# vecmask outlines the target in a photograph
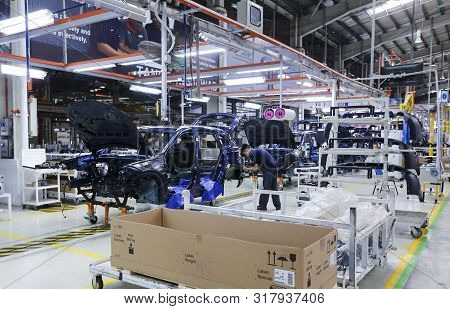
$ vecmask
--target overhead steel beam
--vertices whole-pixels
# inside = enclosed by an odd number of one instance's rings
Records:
[[[337,20],[338,25],[342,27],[345,31],[351,35],[351,36],[359,41],[363,40],[362,39],[362,38],[355,30],[351,29],[348,25],[343,22],[339,20],[338,22]]]
[[[441,44],[433,45],[432,50],[433,56],[441,54],[442,52],[446,53],[444,52],[450,51],[450,41],[444,41],[446,42],[441,42]],[[425,58],[429,58],[430,52],[430,48],[426,49],[421,49],[414,52],[414,56],[413,60],[421,59]],[[410,59],[411,57],[411,53],[404,53],[400,56],[405,59]]]
[[[444,11],[442,0],[437,0],[438,5],[441,16],[445,15],[445,9]],[[445,26],[447,34],[448,40],[450,40],[450,33],[448,25],[446,26]]]
[[[343,18],[344,17],[349,15],[360,11],[368,7],[372,4],[372,0],[352,0],[348,1],[341,1],[335,5],[321,9],[312,17],[313,13],[302,17],[301,24],[301,36],[303,37],[314,32],[323,27]],[[376,5],[386,2],[386,0],[378,0]]]
[[[400,29],[401,27],[396,20],[390,13],[389,15],[388,15],[391,21],[394,25],[396,29]],[[393,42],[394,44],[399,50],[402,54],[405,53],[400,47],[399,49],[399,46],[395,40],[394,38]],[[410,43],[411,51],[414,47],[413,44]]]
[[[395,40],[392,41],[395,47],[399,50],[400,54],[404,54],[405,52]]]
[[[338,44],[331,40],[326,36],[317,31],[312,34],[315,36],[324,42],[325,42],[329,45],[336,49],[340,48],[339,47]]]
[[[375,38],[375,46],[380,46],[385,42],[389,42],[395,39],[402,38],[410,36],[411,25],[409,24],[399,29],[378,35]],[[350,58],[363,52],[367,52],[370,48],[371,42],[370,38],[364,40],[361,42],[354,43],[343,46],[343,59],[345,60]],[[445,15],[432,19],[426,20],[418,25],[422,31],[427,31],[433,28],[443,27],[450,24],[450,19]],[[361,49],[360,44],[363,44]]]
[[[234,73],[243,71],[244,69],[248,70],[270,68],[275,67],[280,65],[280,61],[274,61],[272,62],[267,62],[251,64],[248,64],[232,66],[215,68],[203,69],[200,70],[200,77],[205,79],[205,76],[218,76],[229,73]],[[154,75],[156,76],[142,77],[136,77],[134,81],[143,83],[148,82],[161,82],[161,75]],[[167,77],[174,78],[184,78],[184,72],[175,72],[173,73],[169,73]],[[197,71],[187,71],[187,76],[195,75]]]
[[[256,2],[264,4],[269,7],[273,10],[277,12],[281,15],[287,18],[291,21],[295,21],[295,12],[292,12],[285,8],[290,8],[291,4],[286,3],[282,0],[276,0],[284,5],[281,6],[278,4],[271,0],[259,0]]]

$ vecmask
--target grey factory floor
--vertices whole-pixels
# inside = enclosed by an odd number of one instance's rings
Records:
[[[0,288],[91,288],[91,277],[88,266],[93,262],[110,257],[110,232],[101,230],[86,236],[70,239],[61,238],[60,242],[30,250],[25,248],[12,255],[1,257],[2,248],[28,243],[57,235],[65,235],[72,231],[92,228],[83,217],[87,209],[83,204],[64,212],[65,218],[58,209],[52,211],[38,210],[24,210],[19,207],[14,207],[13,220],[9,220],[6,213],[0,211]],[[387,264],[382,268],[375,268],[358,284],[359,288],[447,288],[450,284],[450,228],[447,224],[450,219],[450,209],[445,196],[434,206],[434,197],[427,195],[425,203],[421,203],[414,197],[407,199],[403,188],[400,193],[396,198],[396,209],[422,210],[431,213],[429,229],[420,240],[412,238],[407,228],[397,228],[394,245],[396,251],[390,251],[387,257]],[[236,188],[236,183],[226,183],[225,193],[234,195],[252,190],[251,180],[247,180],[240,188]],[[353,193],[372,195],[372,186],[363,184],[350,184],[342,188]],[[133,286],[111,279],[104,278],[105,288],[129,288]],[[287,203],[287,213],[293,213],[297,208],[296,203]],[[99,226],[103,221],[104,217],[102,208],[98,206]],[[113,209],[110,213],[111,217],[120,215],[119,211]],[[0,205],[0,209],[6,209],[6,205]],[[284,190],[294,190],[294,186]]]

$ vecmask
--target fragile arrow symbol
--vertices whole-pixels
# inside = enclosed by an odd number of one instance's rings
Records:
[[[275,266],[276,262],[275,261],[276,257],[276,253],[274,250],[273,255],[273,263]]]

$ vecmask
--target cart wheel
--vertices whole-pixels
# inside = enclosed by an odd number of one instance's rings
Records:
[[[94,289],[103,289],[104,285],[101,275],[96,275],[98,276],[93,277],[91,282],[93,290]]]
[[[92,224],[96,224],[98,220],[98,217],[94,215],[95,216],[90,216],[89,218],[89,222]]]
[[[422,237],[423,234],[421,229],[416,227],[412,227],[410,232],[412,237],[417,239],[418,238]]]
[[[421,226],[421,228],[427,228],[429,224],[428,219],[426,219]]]

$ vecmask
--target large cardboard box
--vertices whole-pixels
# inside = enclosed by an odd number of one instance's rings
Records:
[[[336,249],[337,233],[336,229],[278,222],[247,219],[237,217],[182,210],[173,210],[161,208],[113,219],[111,224],[112,266],[164,280],[198,288],[331,288],[336,285]]]

